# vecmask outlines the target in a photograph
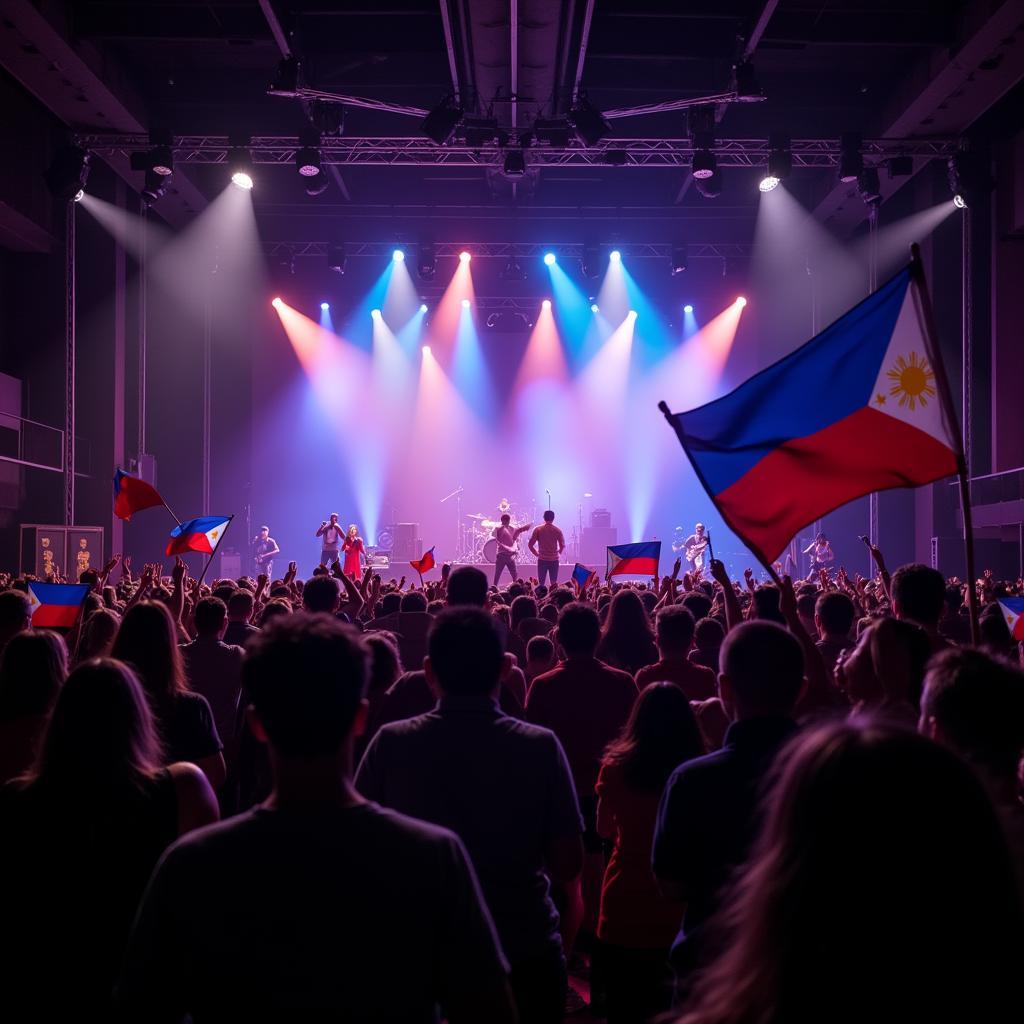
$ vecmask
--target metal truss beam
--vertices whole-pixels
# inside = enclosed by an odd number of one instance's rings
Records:
[[[547,252],[553,252],[563,260],[582,259],[584,246],[576,243],[551,244],[506,242],[433,242],[434,257],[443,258],[456,258],[465,248],[470,250],[474,260],[492,258],[514,260],[538,259]],[[751,244],[734,243],[689,243],[687,247],[687,257],[693,259],[749,259],[753,248]],[[270,256],[304,257],[309,256],[326,257],[328,243],[315,242],[264,241],[261,246],[264,253]],[[648,258],[670,259],[675,246],[669,243],[610,244],[606,248],[617,248],[626,259]],[[355,257],[386,257],[391,255],[396,245],[396,240],[345,243],[345,255]]]
[[[438,146],[421,137],[363,137],[324,138],[320,144],[322,161],[326,165],[500,167],[507,150],[494,146],[473,149],[462,145]],[[690,139],[625,138],[604,140],[588,149],[573,145],[558,149],[539,146],[526,151],[528,165],[536,167],[584,166],[667,167],[689,167],[695,150]],[[956,149],[956,140],[951,138],[865,139],[862,149],[867,163],[877,164],[892,156],[906,155],[924,160],[948,157]],[[223,164],[228,159],[228,136],[177,136],[174,141],[175,164]],[[765,164],[769,154],[769,139],[717,139],[713,150],[721,167],[757,167]],[[838,165],[841,151],[839,138],[792,139],[791,149],[794,168],[830,168]],[[124,156],[151,146],[147,135],[80,134],[79,144],[103,157]],[[301,140],[288,136],[253,136],[249,148],[255,164],[292,164]]]

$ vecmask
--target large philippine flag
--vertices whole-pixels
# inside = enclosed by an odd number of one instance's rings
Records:
[[[132,514],[145,509],[164,505],[163,499],[153,486],[140,478],[125,473],[118,467],[115,471],[113,479],[114,501],[114,514],[122,520],[129,521]]]
[[[611,546],[607,547],[607,569],[606,576],[609,578],[620,575],[634,575],[653,576],[658,575],[661,541],[651,541]]]
[[[1024,641],[1024,597],[1008,597],[997,599],[1012,638],[1018,641]]]
[[[182,554],[193,551],[212,555],[232,517],[214,516],[206,516],[192,519],[181,524],[171,531],[165,554],[170,555]]]
[[[30,581],[28,585],[28,592],[31,608],[31,623],[34,628],[70,628],[74,626],[90,588],[88,584],[59,584]]]
[[[727,524],[765,565],[775,561],[801,529],[844,503],[874,491],[925,484],[958,472],[960,442],[939,388],[945,387],[926,330],[927,300],[913,263],[796,351],[751,378],[730,393],[700,408],[668,416],[697,474]]]

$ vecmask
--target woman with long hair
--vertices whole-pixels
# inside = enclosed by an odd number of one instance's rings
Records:
[[[639,594],[633,589],[623,589],[613,596],[596,653],[597,658],[610,665],[635,675],[638,670],[656,662],[658,658],[653,629]]]
[[[24,1020],[107,1019],[112,989],[139,900],[159,856],[179,835],[218,819],[217,801],[204,775],[193,764],[165,764],[148,702],[131,668],[111,659],[97,659],[81,664],[71,673],[57,698],[38,757],[30,773],[0,790],[0,824],[5,838],[0,847],[0,883],[4,916],[0,953],[6,978],[0,1005],[16,1006]]]
[[[1024,916],[1009,847],[993,807],[974,773],[954,754],[919,735],[879,719],[860,719],[823,725],[797,737],[781,758],[761,833],[720,919],[719,954],[699,980],[680,1024],[774,1024],[818,1020],[836,1024],[861,1024],[865,1021],[1018,1021],[1024,1018],[1024,996],[1018,980],[1024,954]]]
[[[76,654],[77,662],[83,662],[92,658],[109,656],[120,622],[118,614],[107,608],[95,610],[84,621]]]
[[[131,665],[142,684],[169,762],[187,761],[199,766],[215,788],[222,784],[226,774],[222,743],[217,732],[210,706],[205,697],[189,689],[173,620],[165,605],[159,602],[142,601],[128,609],[120,625],[112,650],[112,656]]]
[[[67,675],[68,654],[63,638],[54,631],[29,629],[11,638],[0,657],[0,785],[26,771],[34,761],[52,709]]]
[[[343,542],[344,561],[343,568],[344,574],[357,582],[361,580],[362,574],[361,556],[365,555],[365,546],[363,540],[358,534],[358,528],[355,524],[351,524]]]
[[[684,692],[672,682],[650,683],[638,696],[626,725],[604,755],[596,789],[598,796],[597,831],[614,844],[604,875],[598,929],[607,990],[609,1024],[640,1024],[669,1006],[670,988],[669,950],[681,923],[683,906],[662,896],[651,869],[651,852],[658,806],[667,778],[679,764],[705,753],[701,732]]]

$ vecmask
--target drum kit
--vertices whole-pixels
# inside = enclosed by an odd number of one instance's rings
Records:
[[[500,517],[505,514],[511,515],[511,526],[516,527],[536,521],[535,502],[529,506],[519,503],[513,503],[503,498],[499,504],[496,517],[482,513],[467,514],[464,518],[470,521],[466,529],[466,556],[464,560],[471,563],[494,563],[497,555],[497,542],[494,537],[494,530],[501,525]],[[529,530],[519,536],[516,542],[517,550],[517,561],[526,561],[530,558],[528,548]]]

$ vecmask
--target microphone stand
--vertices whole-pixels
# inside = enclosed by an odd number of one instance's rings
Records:
[[[455,551],[457,559],[461,559],[464,554],[464,546],[462,520],[461,505],[463,488],[460,484],[456,489],[440,500],[440,503],[444,503],[453,497],[457,498],[456,506],[457,522],[456,548]]]

